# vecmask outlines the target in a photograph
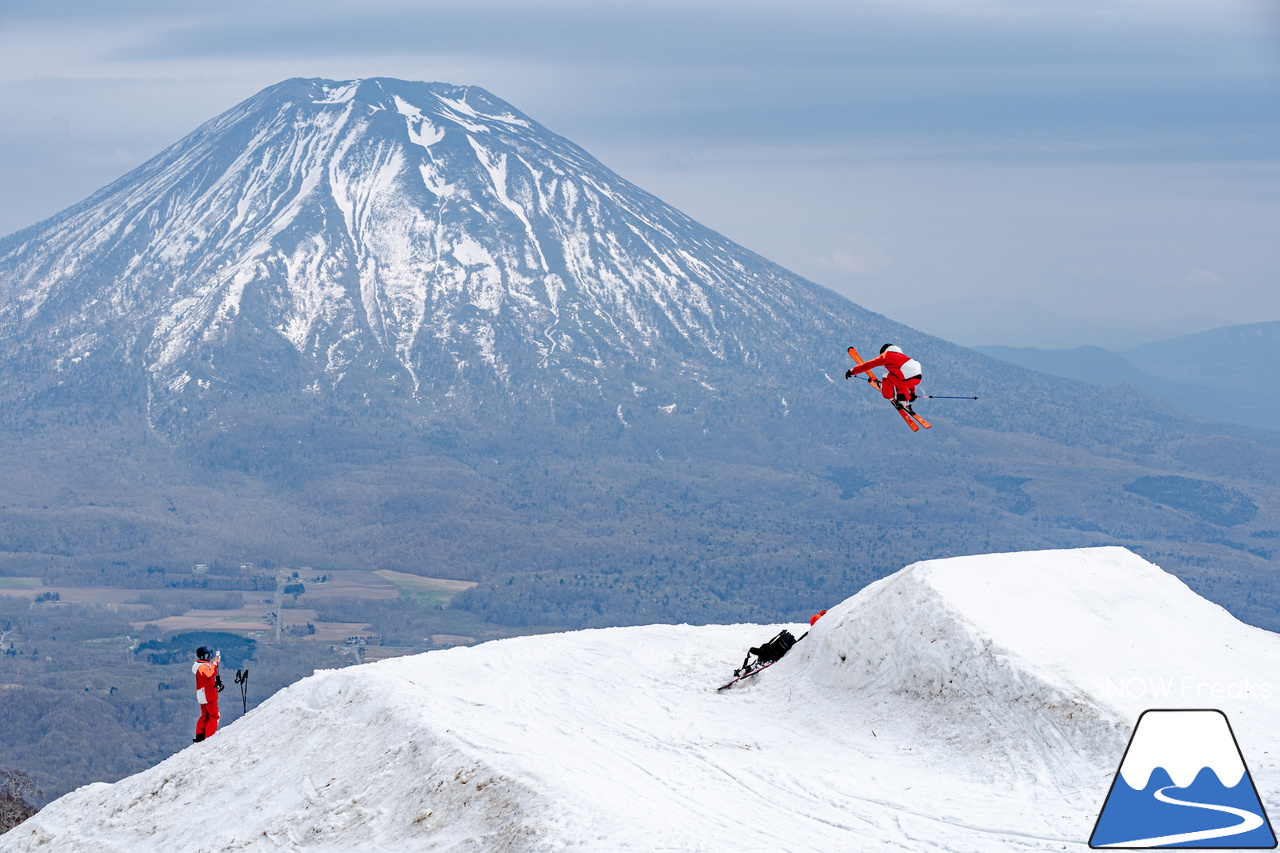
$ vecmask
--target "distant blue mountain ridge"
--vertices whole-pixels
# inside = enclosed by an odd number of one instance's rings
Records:
[[[1213,316],[1192,316],[1153,320],[1068,313],[1051,310],[1025,299],[1002,299],[991,297],[973,297],[888,311],[891,316],[921,331],[970,347],[994,345],[1056,349],[1068,349],[1080,346],[1095,346],[1117,351],[1168,339],[1212,330],[1231,325],[1231,320]]]
[[[1027,368],[1104,387],[1128,384],[1173,403],[1194,416],[1208,420],[1272,429],[1280,427],[1280,321],[1235,325],[1149,343],[1118,352],[1095,346],[1060,349],[1000,346],[976,346],[977,351]]]

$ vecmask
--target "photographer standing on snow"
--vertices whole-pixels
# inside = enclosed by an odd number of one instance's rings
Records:
[[[201,646],[196,651],[197,659],[191,668],[196,677],[196,696],[201,709],[201,714],[197,723],[195,736],[193,742],[201,742],[216,732],[219,723],[218,692],[223,688],[218,671],[221,656],[220,651],[212,654],[207,647]]]

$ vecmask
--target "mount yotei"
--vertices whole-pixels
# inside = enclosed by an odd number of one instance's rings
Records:
[[[4,340],[21,344],[36,368],[64,383],[108,371],[154,423],[186,429],[217,415],[217,402],[242,394],[410,400],[417,411],[466,415],[491,394],[551,421],[583,406],[627,421],[629,409],[688,410],[718,395],[734,374],[800,363],[815,378],[819,368],[805,343],[847,327],[848,305],[733,244],[611,173],[586,153],[479,88],[374,79],[354,82],[289,80],[234,108],[83,203],[0,243],[0,274],[6,297],[0,320]]]
[[[1280,542],[1280,455],[1274,433],[1221,434],[1131,390],[1096,388],[1000,363],[874,314],[751,253],[617,176],[582,150],[478,87],[372,80],[287,80],[235,107],[80,204],[0,241],[0,572],[28,575],[57,571],[116,584],[159,568],[239,560],[335,568],[382,568],[480,582],[453,603],[499,625],[604,625],[675,620],[771,620],[804,616],[912,559],[999,550],[1120,544],[1141,551],[1254,622],[1277,625],[1272,575]],[[922,409],[935,428],[912,436],[878,396],[843,380],[850,343],[871,351],[891,340],[924,364],[925,392],[974,394],[982,399]]]

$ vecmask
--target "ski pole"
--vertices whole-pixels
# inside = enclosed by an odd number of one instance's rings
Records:
[[[239,685],[242,697],[242,705],[243,713],[247,713],[247,683],[249,672],[248,667],[243,670],[236,670],[235,683]]]
[[[922,395],[925,397],[931,399],[967,399],[977,400],[980,398],[976,396],[959,396],[937,395]]]

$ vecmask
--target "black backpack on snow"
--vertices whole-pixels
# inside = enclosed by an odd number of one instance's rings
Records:
[[[749,655],[755,655],[759,663],[773,663],[782,658],[795,644],[797,640],[789,631],[784,629],[776,636],[760,646],[749,649]]]
[[[752,647],[744,659],[742,666],[734,671],[734,679],[716,689],[723,690],[754,674],[781,659],[799,640],[805,637],[807,633],[798,638],[794,637],[789,631],[784,629],[775,637],[758,647]]]

